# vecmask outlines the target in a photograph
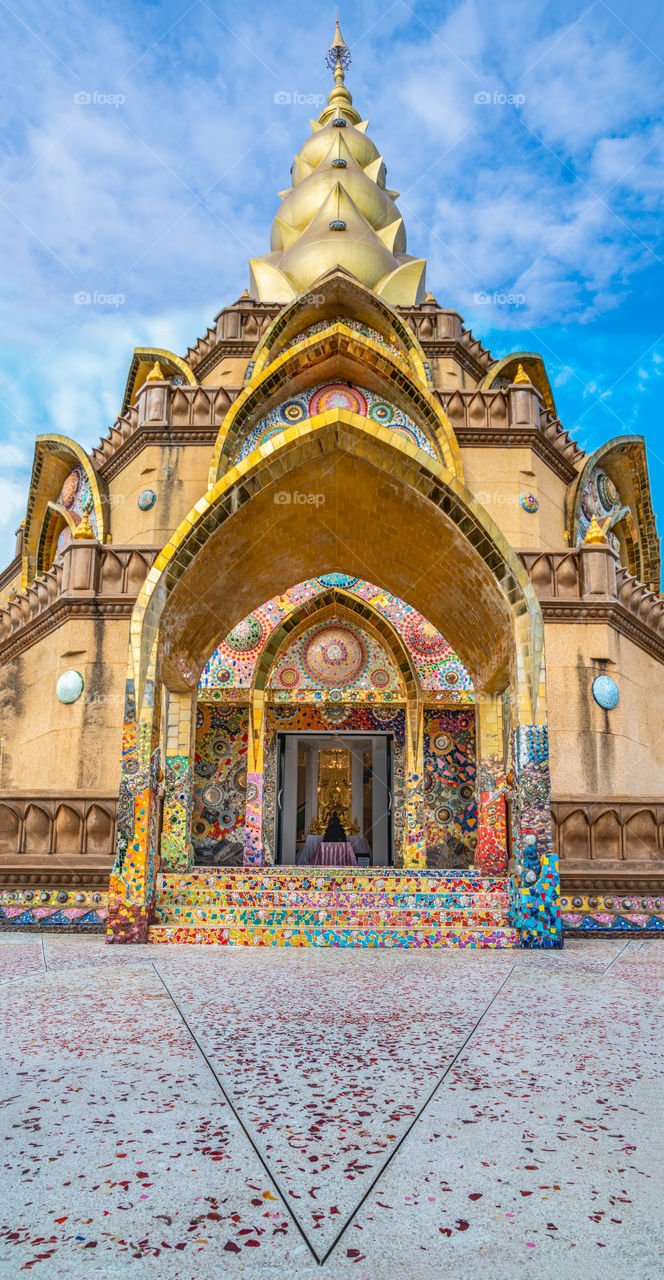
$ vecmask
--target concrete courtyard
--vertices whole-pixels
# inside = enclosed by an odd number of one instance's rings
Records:
[[[100,937],[5,934],[0,936],[2,1095],[2,1177],[0,1183],[0,1276],[212,1279],[216,1276],[402,1278],[604,1277],[659,1278],[664,1271],[663,1078],[664,940],[573,940],[559,953],[441,951],[409,952],[170,947],[107,948]]]

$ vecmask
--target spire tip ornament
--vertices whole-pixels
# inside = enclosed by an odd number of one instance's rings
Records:
[[[608,540],[604,531],[599,524],[595,515],[593,514],[590,525],[584,539],[584,545],[606,545]]]
[[[532,381],[524,369],[521,363],[519,363],[516,375],[513,380],[513,385],[532,385]]]
[[[157,359],[147,375],[146,382],[163,381],[165,376]]]

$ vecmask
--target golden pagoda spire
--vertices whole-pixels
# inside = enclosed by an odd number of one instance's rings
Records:
[[[513,380],[513,385],[532,385],[532,381],[524,369],[522,364],[519,363],[516,375]]]
[[[345,84],[345,71],[350,63],[350,51],[342,36],[337,15],[333,40],[327,52],[326,63],[334,76],[334,86],[318,119],[311,121],[312,134],[300,149],[291,168],[292,186],[279,193],[282,203],[271,230],[271,252],[251,261],[251,295],[262,301],[287,303],[308,290],[316,279],[340,266],[393,305],[414,305],[424,298],[425,261],[406,254],[406,230],[395,202],[399,193],[385,187],[386,170],[382,156],[366,133],[368,121],[362,121]]]

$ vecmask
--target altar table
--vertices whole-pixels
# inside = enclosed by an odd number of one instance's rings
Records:
[[[356,866],[357,864],[352,845],[348,841],[344,842],[322,842],[317,849],[312,865],[319,866]]]

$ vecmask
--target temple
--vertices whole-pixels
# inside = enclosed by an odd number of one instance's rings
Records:
[[[272,225],[269,251],[250,260],[248,292],[224,308],[184,356],[142,346],[132,353],[121,414],[91,454],[66,435],[40,434],[15,558],[0,575],[0,918],[3,928],[106,929],[109,942],[431,947],[440,946],[559,947],[567,932],[664,930],[664,602],[660,593],[660,559],[643,437],[622,434],[587,456],[561,425],[543,359],[529,350],[496,357],[425,286],[426,261],[407,251],[406,231],[382,156],[344,83],[350,56],[338,26],[326,60],[333,78],[329,99],[295,158]]]

